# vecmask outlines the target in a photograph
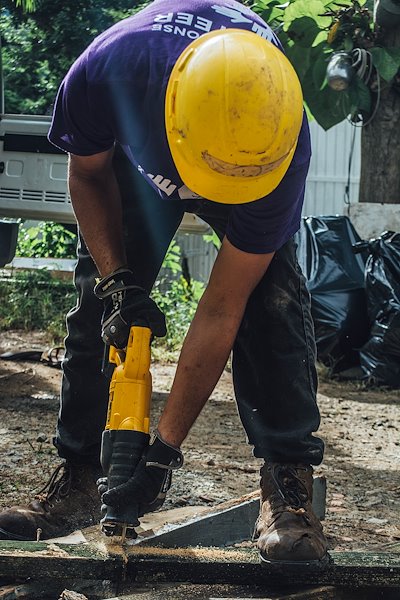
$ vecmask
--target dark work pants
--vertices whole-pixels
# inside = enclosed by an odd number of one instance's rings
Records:
[[[267,272],[250,297],[233,350],[233,379],[238,410],[255,456],[279,462],[320,464],[323,454],[323,441],[311,434],[319,428],[319,413],[316,402],[315,345],[309,298],[304,279],[296,260],[294,243],[290,241],[275,254]],[[102,431],[105,425],[109,382],[101,373],[104,346],[101,339],[102,302],[94,296],[93,289],[98,273],[84,243],[80,239],[75,277],[78,299],[77,305],[67,316],[66,356],[64,361],[61,403],[55,442],[61,457],[73,462],[98,464]],[[141,285],[150,291],[157,276],[170,242],[179,226],[184,210],[196,213],[214,229],[221,239],[224,235],[231,207],[203,200],[187,201],[173,201],[160,198],[124,157],[117,153],[114,164],[121,191],[124,214],[124,233],[129,264]]]

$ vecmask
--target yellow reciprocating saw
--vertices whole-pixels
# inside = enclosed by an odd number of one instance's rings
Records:
[[[150,328],[133,325],[130,330],[129,340],[124,352],[110,346],[109,361],[116,365],[111,379],[106,427],[102,437],[101,462],[104,473],[107,477],[108,490],[124,483],[132,476],[145,448],[149,443],[150,413],[152,386],[150,367],[151,354],[150,347],[152,334]],[[137,537],[134,528],[139,525],[138,514],[138,506],[133,505],[123,509],[114,507],[104,506],[105,514],[101,521],[102,529],[107,536],[120,536],[124,539]]]

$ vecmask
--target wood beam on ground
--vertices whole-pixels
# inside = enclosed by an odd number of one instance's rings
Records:
[[[253,548],[196,548],[172,549],[152,547],[130,546],[122,547],[116,543],[99,546],[88,543],[68,546],[33,542],[20,542],[0,541],[0,577],[16,578],[56,578],[105,579],[113,581],[133,580],[138,577],[143,581],[189,581],[195,583],[224,583],[260,585],[326,585],[348,587],[400,587],[400,553],[350,552],[331,552],[333,563],[324,571],[307,571],[303,567],[296,569],[284,568],[279,572],[260,562],[257,551]]]

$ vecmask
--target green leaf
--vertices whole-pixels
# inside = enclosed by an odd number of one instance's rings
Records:
[[[286,49],[286,54],[289,60],[295,69],[300,81],[302,81],[310,66],[311,48],[305,48],[294,45],[290,46]]]
[[[317,57],[313,63],[312,72],[312,76],[314,85],[317,90],[321,90],[326,82],[326,78],[327,62],[328,59],[326,55],[321,52]]]
[[[349,51],[353,50],[354,45],[353,41],[351,37],[347,35],[344,40],[343,45],[343,47],[346,52],[351,52]]]
[[[287,32],[291,39],[297,44],[302,47],[308,48],[312,45],[320,30],[317,24],[314,19],[308,16],[302,16],[292,22],[287,30]]]
[[[273,8],[270,13],[269,20],[270,21],[277,20],[282,21],[284,17],[284,10],[281,5],[279,0],[279,5]]]
[[[348,91],[349,98],[352,106],[356,107],[360,111],[365,112],[369,114],[371,111],[371,94],[369,89],[365,83],[356,75]]]
[[[319,46],[321,44],[327,45],[327,38],[328,32],[324,30],[325,31],[320,31],[317,35],[312,44],[313,47]]]
[[[283,19],[284,13],[284,9],[281,0],[259,0],[250,5],[252,9],[259,14],[266,22],[270,23],[276,19],[280,21]]]
[[[339,123],[345,119],[350,112],[350,104],[348,99],[343,92],[336,92],[327,86],[316,94],[314,86],[307,86],[303,88],[305,100],[311,113],[316,121],[326,130]]]
[[[325,7],[327,9],[337,10],[339,5],[337,0],[322,0]],[[353,0],[340,0],[340,6],[349,6],[353,5]],[[362,4],[362,1],[359,3]]]
[[[307,17],[313,20],[318,28],[319,30],[329,26],[331,23],[331,18],[322,16],[325,11],[324,3],[320,0],[296,0],[288,5],[285,11],[284,20],[285,24],[285,28],[289,28],[294,21],[303,17]]]
[[[400,66],[400,48],[391,48],[375,47],[370,49],[374,65],[382,78],[387,81],[391,81],[396,74]]]
[[[176,274],[182,272],[181,259],[181,250],[178,244],[173,240],[172,240],[164,259],[163,266],[165,269],[169,269],[172,273]]]
[[[202,236],[204,241],[208,243],[212,243],[213,244],[215,248],[219,250],[221,246],[221,242],[216,233],[213,230],[213,232],[209,234],[205,234]]]

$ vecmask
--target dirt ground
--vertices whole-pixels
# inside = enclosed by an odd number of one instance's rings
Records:
[[[326,380],[321,376],[319,392],[319,403],[322,415],[321,435],[327,444],[324,463],[316,469],[316,475],[325,475],[328,483],[326,520],[323,524],[332,550],[400,550],[400,390],[365,389],[358,383]],[[39,362],[0,360],[0,508],[25,502],[44,485],[58,459],[51,442],[58,410],[58,392],[62,372]],[[230,374],[225,372],[219,384],[184,445],[185,468],[177,472],[165,508],[193,505],[213,505],[255,490],[258,485],[260,462],[252,457],[237,415]],[[44,333],[26,333],[13,331],[0,333],[0,353],[25,349],[45,349],[49,346]],[[155,420],[166,399],[175,369],[174,365],[158,363],[152,366],[154,392],[152,414]]]

